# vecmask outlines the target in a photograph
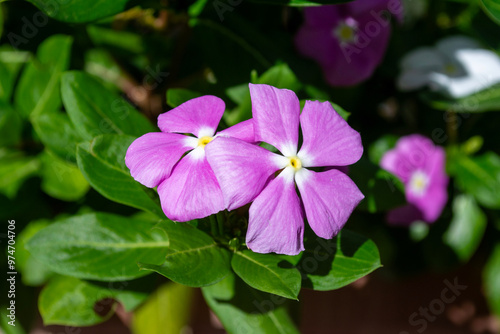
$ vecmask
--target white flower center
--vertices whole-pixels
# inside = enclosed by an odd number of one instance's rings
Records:
[[[348,44],[355,43],[357,39],[357,33],[356,33],[358,25],[356,21],[351,18],[349,18],[344,21],[341,21],[333,30],[333,35],[339,40],[341,44]]]
[[[409,182],[410,191],[414,194],[418,196],[423,196],[426,192],[427,189],[429,185],[429,176],[425,173],[421,171],[417,171],[412,174],[412,175]]]

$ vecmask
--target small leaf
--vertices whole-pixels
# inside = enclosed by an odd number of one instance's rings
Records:
[[[287,299],[279,296],[261,292],[250,287],[235,275],[231,273],[222,281],[214,285],[202,288],[203,295],[207,303],[222,323],[226,331],[230,334],[250,333],[255,334],[265,334],[269,333],[284,334],[298,334],[299,332],[286,310],[287,303]]]
[[[149,261],[144,261],[140,265],[141,269],[154,271],[178,283],[193,287],[200,287],[214,284],[221,280],[230,273],[230,252],[218,246],[210,236],[194,227],[186,223],[175,223],[171,221],[162,221],[158,226],[165,231],[170,241],[170,245],[164,263],[160,265],[151,265]]]
[[[444,242],[452,248],[461,260],[465,262],[473,255],[480,243],[485,232],[487,220],[485,215],[478,206],[472,195],[460,195],[455,197],[453,204],[453,218],[450,224],[449,228],[443,236]]]
[[[6,197],[12,198],[16,195],[18,190],[26,179],[31,176],[36,174],[40,167],[40,162],[38,158],[24,156],[22,152],[12,151],[8,151],[4,149],[0,149],[0,193],[3,193]]]
[[[252,287],[259,290],[292,299],[296,299],[300,291],[301,283],[301,275],[297,269],[277,255],[271,254],[261,254],[255,253],[249,250],[237,251],[233,256],[231,263],[232,267],[236,274]]]
[[[486,207],[496,209],[500,208],[500,157],[493,152],[489,152],[481,156],[475,157],[469,157],[464,155],[457,158],[452,162],[453,165],[451,169],[456,178],[456,182],[463,191],[474,196],[478,202]]]
[[[10,46],[4,45],[0,47],[0,101],[10,102],[11,97],[15,84],[18,74],[25,62],[29,59],[30,55],[28,52],[18,51]],[[0,7],[0,21],[2,16]],[[1,23],[0,26],[1,29]]]
[[[498,316],[500,316],[500,280],[498,279],[500,276],[500,244],[497,244],[494,249],[494,250],[484,268],[483,272],[483,276],[484,294],[486,297],[492,311],[492,312]]]
[[[480,0],[480,2],[484,10],[488,15],[494,21],[498,24],[500,24],[500,2],[497,0]]]
[[[41,187],[44,192],[55,198],[66,201],[75,201],[85,196],[90,187],[88,183],[76,165],[67,162],[56,156],[48,151],[41,155],[42,168],[41,170],[42,182]]]
[[[95,20],[107,17],[121,12],[125,10],[126,4],[129,0],[102,1],[98,0],[70,0],[54,2],[54,3],[41,0],[28,0],[44,12],[44,13],[53,18],[61,21],[75,23],[95,21]]]
[[[60,276],[51,280],[47,286],[41,292],[39,298],[39,309],[45,325],[85,326],[89,326],[97,324],[106,320],[114,313],[116,303],[109,298],[115,299],[121,302],[126,310],[133,309],[147,298],[147,282],[140,280],[128,282],[121,282],[105,285],[90,282],[71,277],[64,276]],[[107,314],[102,316],[96,313],[96,311],[102,312],[107,305],[97,303],[104,300],[112,304]],[[136,289],[139,284],[144,285],[139,290],[133,290],[135,285]]]
[[[85,140],[90,140],[98,135],[107,134],[126,134],[135,136],[139,136],[149,132],[156,131],[155,127],[142,115],[138,112],[127,102],[122,98],[111,92],[107,91],[105,87],[99,82],[84,72],[71,71],[63,74],[61,91],[64,105],[77,133]]]
[[[339,235],[331,240],[327,240],[317,237],[307,242],[305,246],[306,248],[297,267],[306,277],[303,281],[302,286],[316,290],[323,291],[338,289],[349,284],[381,267],[379,252],[374,242],[362,236],[347,230],[343,229]]]
[[[77,133],[67,114],[59,112],[55,112],[51,113],[45,113],[32,117],[31,118],[31,122],[43,144],[62,159],[75,163],[76,163],[76,152],[77,144],[83,140],[80,137]]]
[[[46,220],[37,220],[29,223],[19,234],[16,239],[16,263],[17,267],[22,274],[21,277],[23,284],[30,286],[39,286],[45,283],[54,273],[47,268],[44,264],[37,260],[27,251],[26,246],[27,242],[39,231],[51,224]]]
[[[147,300],[134,314],[132,325],[134,334],[153,334],[176,333],[183,333],[183,329],[189,324],[191,309],[195,290],[186,286],[170,282],[162,286],[154,293]]]
[[[202,94],[185,89],[176,89],[172,88],[167,90],[167,96],[166,94],[167,103],[170,107],[174,108],[191,99],[201,96]]]
[[[143,261],[148,261],[152,263],[162,263],[168,247],[168,240],[164,232],[154,227],[155,223],[148,220],[140,220],[103,213],[92,213],[71,217],[57,222],[42,230],[32,237],[27,246],[28,251],[37,259],[42,262],[50,269],[61,274],[84,279],[91,279],[105,281],[116,281],[132,279],[148,274],[139,270],[137,263]]]
[[[61,73],[68,68],[69,64],[72,39],[70,36],[58,35],[53,35],[47,39],[39,46],[36,59],[32,59],[24,70],[18,84],[15,95],[15,102],[16,108],[25,116],[34,115],[38,115],[43,112],[52,112],[59,109],[61,105],[61,100],[59,88]]]
[[[85,178],[95,190],[105,197],[113,201],[140,209],[148,211],[155,214],[159,217],[165,217],[159,203],[158,195],[154,191],[143,186],[132,178],[128,169],[125,165],[125,152],[135,138],[124,135],[105,135],[96,137],[90,144],[79,144],[77,151],[77,158],[78,166]]]

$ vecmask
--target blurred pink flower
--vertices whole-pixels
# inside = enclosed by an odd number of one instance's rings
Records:
[[[301,54],[318,62],[322,67],[326,80],[333,86],[348,86],[355,85],[369,78],[383,59],[391,33],[390,19],[392,14],[401,20],[403,10],[401,0],[358,0],[351,3],[327,6],[310,7],[304,8],[305,22],[296,35],[295,44]]]
[[[387,152],[383,157],[381,161],[381,167],[390,172],[399,178],[405,184],[405,192],[406,198],[409,204],[391,211],[388,216],[389,223],[396,224],[409,224],[417,220],[422,220],[429,223],[434,222],[440,215],[447,201],[447,190],[448,178],[445,172],[445,153],[443,148],[433,144],[431,140],[420,135],[412,135],[400,138],[395,148]]]

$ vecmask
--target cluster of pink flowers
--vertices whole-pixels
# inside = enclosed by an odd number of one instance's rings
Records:
[[[309,168],[347,166],[359,160],[363,151],[360,135],[335,111],[329,102],[307,101],[301,113],[299,100],[294,92],[265,85],[250,85],[253,118],[217,133],[217,128],[225,108],[224,102],[215,96],[203,96],[189,101],[170,111],[159,116],[158,125],[162,132],[145,134],[132,143],[126,154],[126,164],[136,180],[148,187],[157,187],[163,210],[168,218],[177,221],[187,221],[208,216],[225,209],[232,210],[250,203],[249,222],[246,238],[247,246],[255,252],[264,253],[272,252],[293,255],[304,250],[303,237],[305,217],[315,233],[322,238],[331,238],[339,232],[356,206],[364,197],[352,180],[338,169],[328,168],[321,172],[314,171]],[[271,152],[259,146],[258,142],[265,142],[277,148],[281,154]],[[299,148],[299,127],[302,132],[302,144]]]

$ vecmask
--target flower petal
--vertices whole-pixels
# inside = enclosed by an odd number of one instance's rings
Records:
[[[482,47],[477,41],[465,36],[457,35],[455,36],[451,36],[440,40],[436,45],[436,49],[441,53],[445,55],[450,59],[455,58],[455,55],[458,50],[471,49],[477,49]]]
[[[184,157],[178,164],[173,171],[171,177],[162,182],[158,188],[163,211],[170,220],[185,222],[190,220],[202,218],[218,212],[224,209],[224,204],[222,192],[215,176],[202,151],[202,148],[197,148]]]
[[[296,192],[293,180],[293,170],[286,168],[278,177],[271,181],[255,200],[250,208],[249,215],[249,223],[246,238],[247,246],[253,251],[259,253],[268,253],[273,252],[281,254],[295,255],[304,250],[303,239],[304,228],[303,215],[303,210]]]
[[[162,132],[191,133],[199,138],[205,136],[213,136],[221,119],[225,109],[225,104],[223,100],[214,96],[207,95],[192,99],[165,113],[158,116],[158,125]]]
[[[401,67],[403,71],[408,70],[416,70],[425,72],[442,71],[446,64],[446,60],[444,59],[442,54],[435,49],[430,47],[420,47],[406,54],[403,58],[401,62]]]
[[[261,192],[275,172],[288,164],[288,159],[273,153],[261,147],[247,143],[239,139],[231,138],[217,137],[205,147],[207,158],[214,172],[221,187],[226,208],[233,210],[250,202]]]
[[[307,101],[300,117],[301,126],[303,137],[303,144],[298,155],[305,167],[343,166],[352,164],[359,160],[362,155],[363,151],[360,134],[349,126],[347,122],[337,113],[329,102]]]
[[[300,104],[296,95],[293,91],[285,89],[278,89],[269,85],[257,84],[259,85],[251,84],[249,86],[251,95],[255,134],[255,140],[266,142],[278,148],[283,155],[288,156],[296,155],[297,151],[299,127]]]
[[[437,184],[431,184],[429,188],[424,196],[418,197],[407,191],[406,194],[408,202],[412,204],[420,210],[422,215],[422,220],[423,220],[429,223],[432,223],[438,219],[442,211],[447,202],[448,198],[446,184],[445,186]]]
[[[217,136],[237,138],[250,143],[256,143],[254,128],[253,119],[243,121],[231,127],[221,131],[217,133]]]
[[[426,166],[429,158],[435,153],[435,147],[431,140],[420,135],[410,135],[400,138],[398,141],[395,148],[386,152],[382,159],[380,164],[382,168],[397,176],[403,183],[407,183],[415,170],[427,170]]]
[[[135,180],[150,188],[156,187],[164,180],[170,176],[172,170],[183,154],[189,150],[193,149],[189,142],[189,137],[183,135],[157,132],[158,133],[148,133],[135,140],[128,148],[125,159],[126,166],[130,169],[131,174]]]
[[[295,179],[300,192],[309,224],[315,233],[322,238],[329,239],[336,235],[344,225],[350,216],[353,210],[364,197],[352,180],[345,174],[337,170],[331,170],[318,173],[306,169],[302,169],[296,174]]]

